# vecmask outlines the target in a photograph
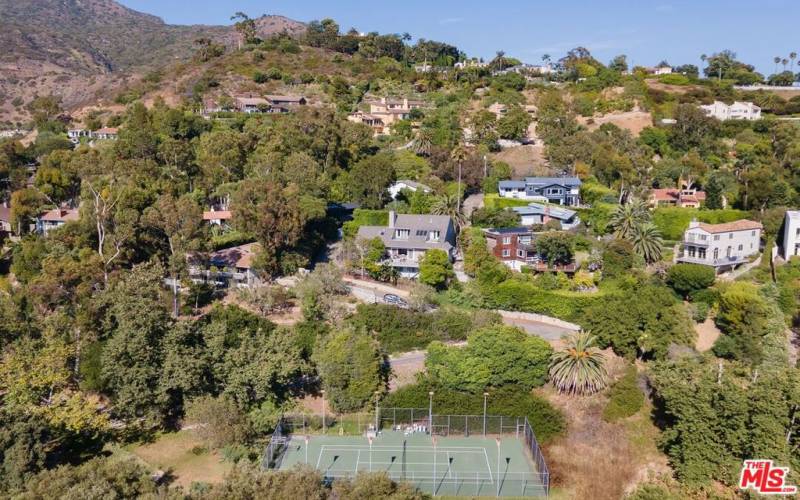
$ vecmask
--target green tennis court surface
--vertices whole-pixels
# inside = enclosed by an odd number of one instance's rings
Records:
[[[423,491],[437,495],[494,496],[498,494],[502,496],[537,496],[545,494],[541,475],[536,471],[533,461],[527,457],[522,440],[512,437],[504,437],[500,441],[498,458],[498,445],[494,437],[436,437],[436,447],[428,434],[385,431],[374,438],[371,447],[367,437],[317,435],[309,436],[306,447],[306,436],[293,435],[287,446],[279,465],[280,470],[290,468],[297,464],[308,464],[320,471],[328,479],[353,477],[359,472],[386,472],[393,480],[410,482]]]

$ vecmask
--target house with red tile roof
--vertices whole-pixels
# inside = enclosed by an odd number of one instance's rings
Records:
[[[46,236],[51,230],[56,229],[71,221],[76,221],[80,219],[78,209],[68,208],[55,208],[44,213],[37,219],[36,226],[37,232]]]
[[[687,189],[668,188],[664,189],[653,189],[650,198],[650,205],[655,208],[662,206],[675,206],[683,208],[699,208],[705,202],[706,196],[706,192],[693,189]]]

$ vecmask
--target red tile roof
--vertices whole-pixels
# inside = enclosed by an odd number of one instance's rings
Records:
[[[657,201],[677,201],[680,199],[688,201],[698,201],[703,202],[706,198],[706,193],[703,191],[695,191],[693,195],[685,194],[681,195],[681,190],[673,188],[668,188],[666,189],[653,189],[652,192],[653,198]]]
[[[217,211],[203,211],[203,221],[218,220],[228,220],[232,218],[232,212],[228,210],[221,210]]]
[[[53,209],[43,214],[40,218],[42,221],[57,222],[63,222],[79,220],[79,211],[76,209]]]

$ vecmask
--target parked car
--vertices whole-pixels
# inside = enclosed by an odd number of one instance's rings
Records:
[[[395,294],[385,294],[383,297],[384,302],[387,304],[395,305],[399,307],[404,308],[408,307],[407,301]]]

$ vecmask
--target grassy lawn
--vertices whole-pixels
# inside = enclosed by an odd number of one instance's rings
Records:
[[[484,199],[484,206],[487,208],[507,208],[519,206],[526,206],[532,201],[528,200],[525,200],[509,198],[502,198],[496,193],[489,194],[485,194]]]
[[[232,463],[223,461],[221,455],[217,452],[210,452],[204,449],[201,443],[192,431],[187,430],[173,433],[162,434],[152,443],[137,444],[129,445],[114,451],[119,454],[133,455],[142,461],[154,470],[162,470],[174,477],[174,484],[188,488],[194,482],[220,483],[232,468]]]

